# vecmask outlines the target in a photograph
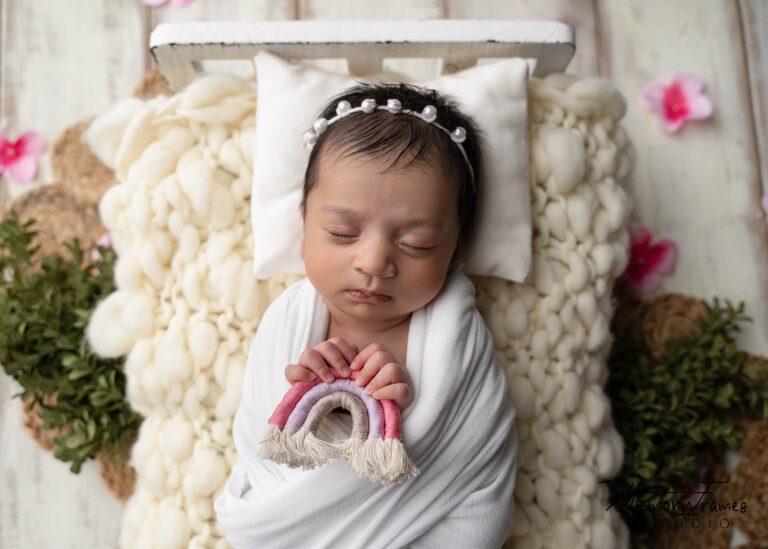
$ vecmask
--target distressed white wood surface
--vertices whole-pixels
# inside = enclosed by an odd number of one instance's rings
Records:
[[[768,192],[768,61],[768,3],[763,0],[741,0],[740,4],[742,24],[744,31],[744,40],[752,110],[752,122],[755,132],[757,160],[760,170],[760,176],[762,193]]]
[[[760,201],[762,190],[754,120],[750,97],[751,87],[742,41],[742,19],[738,3],[727,0],[681,0],[677,2],[599,3],[600,37],[605,73],[627,98],[628,109],[624,124],[638,152],[630,190],[635,203],[635,217],[650,227],[654,236],[668,238],[677,243],[679,253],[676,271],[664,280],[663,290],[683,292],[707,299],[715,295],[746,303],[746,313],[755,320],[736,338],[742,347],[757,354],[768,355],[768,230]],[[642,86],[656,79],[667,81],[675,71],[687,71],[699,76],[705,83],[704,91],[715,107],[711,120],[687,123],[676,135],[663,132],[638,98]],[[758,66],[752,63],[755,88],[765,75],[765,62]],[[758,36],[766,31],[765,16],[762,21],[749,21]]]
[[[609,77],[627,97],[628,111],[624,124],[638,151],[638,164],[629,187],[636,204],[636,217],[649,226],[656,237],[673,239],[681,250],[676,272],[662,285],[662,291],[681,291],[702,297],[718,295],[747,301],[747,313],[756,318],[738,337],[743,348],[766,356],[768,237],[759,198],[767,188],[768,87],[765,82],[768,59],[768,7],[763,0],[683,0],[673,3],[657,0],[394,0],[386,2],[353,0],[198,0],[185,7],[146,8],[137,0],[0,0],[0,128],[11,138],[31,128],[41,132],[50,146],[59,132],[75,122],[100,111],[131,91],[151,60],[146,47],[151,29],[160,22],[210,20],[227,21],[304,19],[398,19],[497,19],[558,20],[575,26],[577,49],[566,73]],[[0,548],[116,547],[122,506],[105,491],[94,462],[86,465],[78,476],[34,443],[20,428],[20,400],[11,398],[18,386],[0,373]],[[693,71],[705,80],[705,91],[714,103],[715,115],[710,121],[692,123],[672,137],[660,130],[637,96],[641,87],[654,79],[665,80],[676,70]],[[0,204],[30,188],[0,180]],[[431,60],[395,60],[384,68],[415,73],[413,64],[428,67]],[[34,185],[50,182],[50,171],[44,168]],[[235,66],[219,64],[223,71]]]
[[[131,92],[144,70],[144,52],[147,36],[143,3],[133,1],[119,2],[111,0],[36,0],[31,2],[18,0],[1,0],[2,28],[0,35],[0,52],[2,71],[0,79],[0,126],[8,138],[14,139],[27,130],[37,130],[44,138],[49,147],[60,132],[77,121],[106,109],[120,97]],[[3,203],[29,189],[29,185],[10,183],[3,177],[0,199]],[[36,184],[52,182],[46,154]]]
[[[14,139],[26,130],[35,130],[42,134],[49,148],[58,134],[73,123],[107,108],[136,84],[144,70],[143,45],[146,41],[143,5],[137,2],[119,2],[104,0],[56,0],[14,1],[2,0],[0,4],[0,126],[7,137]],[[3,549],[116,547],[123,506],[109,494],[102,482],[96,462],[87,463],[78,475],[71,474],[69,465],[55,459],[52,453],[40,449],[22,430],[20,420],[20,400],[11,398],[19,389],[18,385],[0,372],[0,545]],[[34,186],[52,181],[45,154],[37,181],[31,185],[10,184],[2,178],[2,203]]]
[[[150,50],[173,90],[181,91],[203,71],[202,62],[207,59],[251,59],[263,49],[285,57],[299,59],[346,58],[350,74],[361,76],[380,73],[385,58],[435,58],[440,60],[439,71],[452,72],[474,66],[483,58],[521,57],[529,60],[532,74],[541,78],[550,73],[564,71],[574,52],[574,36],[572,26],[555,21],[479,20],[466,21],[437,19],[399,22],[366,20],[357,25],[342,25],[337,21],[200,22],[163,24],[155,28],[150,35]]]
[[[175,23],[205,21],[236,21],[240,22],[255,21],[277,21],[297,19],[297,6],[295,2],[282,0],[243,0],[209,1],[195,1],[181,9],[150,9],[148,32],[156,28],[159,24],[171,22]],[[202,63],[207,71],[225,72],[236,75],[246,79],[254,78],[255,71],[252,61],[232,60],[215,60]]]

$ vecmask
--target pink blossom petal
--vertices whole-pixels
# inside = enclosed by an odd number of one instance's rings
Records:
[[[674,74],[671,80],[680,84],[686,94],[689,98],[700,93],[703,88],[703,81],[699,78],[692,74],[683,72]]]
[[[45,142],[41,135],[33,131],[29,131],[20,136],[17,142],[17,146],[19,154],[24,155],[40,155],[45,149]]]
[[[690,111],[687,117],[692,120],[697,120],[709,118],[711,115],[713,110],[711,102],[705,95],[697,95],[689,98]]]
[[[636,221],[630,221],[628,229],[630,234],[631,241],[633,245],[637,243],[646,245],[650,242],[651,234],[649,229],[645,226]]]
[[[17,147],[13,144],[6,140],[2,140],[0,143],[0,171],[7,169],[19,160],[19,155],[17,151]]]
[[[655,270],[663,274],[668,274],[674,271],[677,259],[677,248],[675,244],[668,240],[664,239],[659,241],[653,248],[653,252],[648,261],[648,265]]]
[[[662,107],[662,102],[664,91],[664,85],[660,83],[652,83],[641,89],[640,96],[643,103],[648,109],[659,111]]]
[[[656,272],[650,272],[634,283],[635,290],[641,297],[645,297],[656,291],[661,285],[661,275]]]
[[[163,5],[167,0],[142,0],[142,2],[146,5],[151,7],[155,7]]]
[[[111,233],[107,232],[100,236],[96,242],[97,245],[100,245],[104,247],[108,247],[112,245],[112,242]]]
[[[762,198],[761,202],[763,210],[768,214],[768,193],[765,193]]]
[[[37,161],[35,157],[31,156],[22,156],[5,170],[9,177],[17,182],[28,182],[34,179],[37,172]]]
[[[662,114],[658,117],[664,129],[669,133],[675,133],[681,128],[685,121],[685,118],[680,118],[672,120],[667,118]]]

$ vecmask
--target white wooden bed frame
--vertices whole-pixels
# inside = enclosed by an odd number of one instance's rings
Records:
[[[157,26],[150,35],[150,51],[174,91],[179,91],[203,71],[202,61],[218,59],[251,59],[262,49],[290,59],[316,59],[343,58],[347,60],[350,74],[359,76],[380,73],[384,58],[438,58],[437,74],[451,73],[474,65],[482,58],[522,57],[531,60],[532,75],[541,77],[551,73],[564,71],[575,52],[575,39],[573,26],[554,21],[480,20],[357,21],[294,21],[166,23]]]

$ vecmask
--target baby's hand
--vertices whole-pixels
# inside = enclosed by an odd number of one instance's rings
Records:
[[[339,337],[335,337],[318,344],[302,353],[299,358],[298,364],[289,364],[285,370],[285,376],[292,385],[296,381],[312,381],[318,376],[327,383],[333,382],[335,378],[329,367],[332,367],[343,377],[348,377],[351,373],[348,365],[358,353],[358,348]]]
[[[365,392],[377,399],[390,399],[395,401],[401,410],[410,404],[412,397],[408,372],[405,366],[389,349],[378,343],[372,343],[356,356],[350,364],[352,370],[361,370],[356,382],[358,386],[366,386]]]

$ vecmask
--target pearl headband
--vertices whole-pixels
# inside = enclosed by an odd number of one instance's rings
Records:
[[[368,98],[363,100],[359,107],[352,108],[350,103],[345,100],[339,101],[336,110],[337,115],[330,119],[320,118],[315,121],[312,129],[304,133],[304,140],[308,148],[311,149],[319,137],[331,124],[352,113],[359,112],[369,113],[377,109],[388,110],[391,114],[405,113],[419,118],[437,127],[447,134],[458,147],[469,169],[474,188],[475,180],[474,171],[462,144],[466,139],[466,131],[464,127],[458,126],[452,131],[436,122],[437,110],[433,105],[426,105],[421,112],[402,108],[401,102],[397,99],[388,99],[386,106],[377,106],[375,99]]]

